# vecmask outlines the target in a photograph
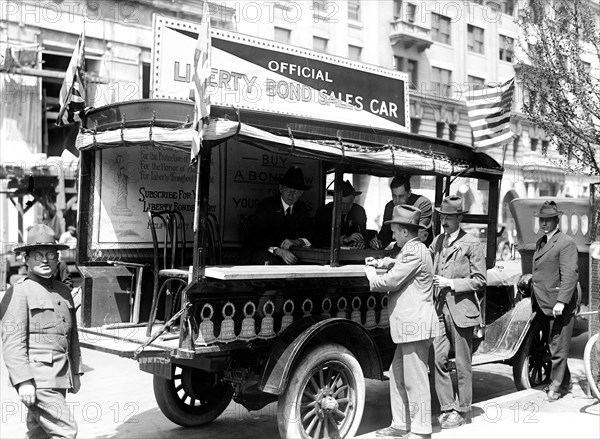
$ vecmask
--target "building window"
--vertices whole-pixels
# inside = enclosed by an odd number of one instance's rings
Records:
[[[413,89],[417,89],[418,79],[418,61],[406,58],[394,56],[395,69],[407,73],[409,77],[409,88]]]
[[[531,151],[537,151],[538,141],[539,140],[535,138],[531,138],[530,141]]]
[[[274,41],[281,43],[288,44],[290,44],[291,38],[291,30],[278,27],[274,27]]]
[[[549,142],[548,140],[542,140],[541,145],[541,151],[544,155],[548,154],[548,150]]]
[[[143,62],[142,65],[142,98],[147,99],[145,98],[150,98],[150,77],[151,67],[150,63]]]
[[[360,1],[358,0],[349,0],[348,3],[348,19],[350,20],[359,21],[361,20],[360,11]]]
[[[499,10],[504,14],[512,16],[514,13],[514,0],[493,0],[488,3],[491,7]]]
[[[472,52],[483,54],[484,52],[484,29],[468,24],[468,50]]]
[[[514,39],[506,36],[500,35],[499,38],[499,59],[508,62],[512,62],[514,54]]]
[[[416,118],[412,117],[410,118],[411,122],[411,133],[416,134],[418,134],[420,129],[421,122],[421,118]]]
[[[452,71],[436,67],[432,67],[432,86],[435,92],[436,93],[441,96],[450,97],[450,89],[449,85],[452,80]]]
[[[406,8],[406,15],[405,20],[409,23],[413,23],[415,22],[416,12],[416,5],[411,3],[407,3]]]
[[[444,136],[445,124],[445,122],[441,121],[443,122],[436,122],[436,137],[441,138],[445,137]]]
[[[467,80],[468,91],[469,90],[479,90],[485,87],[485,79],[483,78],[478,77],[470,75],[468,75]]]
[[[456,134],[458,125],[456,124],[450,124],[448,125],[449,129],[449,140],[454,141],[456,138]]]
[[[433,41],[434,41],[446,44],[451,44],[451,20],[450,18],[436,13],[432,13],[432,25],[431,23],[432,37]]]
[[[401,19],[402,15],[402,4],[403,4],[402,0],[394,0],[393,3],[393,14],[394,20],[398,20]]]
[[[359,61],[360,61],[361,57],[362,48],[357,46],[349,45],[348,48],[348,58],[352,60]]]
[[[326,52],[327,50],[328,39],[323,38],[319,37],[313,37],[313,50],[317,51],[318,52]]]

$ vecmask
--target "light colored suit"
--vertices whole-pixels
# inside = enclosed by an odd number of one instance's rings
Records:
[[[453,280],[454,289],[446,288],[439,291],[436,298],[436,310],[445,323],[445,333],[433,341],[434,355],[431,366],[434,370],[432,376],[442,411],[457,410],[464,415],[470,411],[472,402],[472,327],[481,324],[481,314],[476,292],[485,290],[486,284],[486,269],[484,251],[484,245],[473,236],[460,229],[458,235],[454,242],[450,241],[447,248],[443,247],[444,234],[436,236],[429,249],[433,258],[434,274]],[[455,353],[455,360],[458,382],[458,401],[455,400],[452,382],[448,368],[448,360],[451,347]]]
[[[484,251],[484,245],[473,236],[460,229],[457,239],[446,249],[442,246],[444,234],[437,235],[429,248],[433,258],[434,274],[453,280],[455,290],[447,288],[440,291],[437,298],[437,302],[441,306],[446,302],[455,325],[463,328],[475,326],[481,323],[481,314],[475,292],[482,291],[486,288],[486,269]]]
[[[396,343],[406,343],[433,338],[439,334],[439,321],[433,303],[433,267],[426,245],[415,239],[406,243],[398,255],[394,258],[386,257],[381,260],[383,268],[389,268],[389,272],[370,280],[370,291],[389,292],[389,299],[388,304],[391,334],[392,340]]]
[[[550,391],[566,393],[571,385],[571,375],[567,364],[570,348],[576,304],[576,296],[575,292],[578,280],[578,252],[576,242],[570,237],[558,230],[541,249],[541,238],[537,241],[536,250],[533,256],[532,279],[533,301],[533,310],[540,314],[543,322],[548,328],[550,353],[552,365],[550,373]],[[558,301],[564,303],[565,307],[561,315],[553,317],[553,308]]]
[[[381,266],[390,270],[385,274],[369,278],[371,291],[390,292],[388,305],[391,335],[393,340],[397,345],[390,369],[390,394],[392,413],[392,427],[402,430],[407,430],[420,434],[428,435],[432,433],[431,418],[431,397],[428,379],[427,366],[428,354],[433,338],[440,334],[440,325],[433,303],[433,281],[432,262],[427,248],[417,237],[405,244],[396,258],[383,257]]]

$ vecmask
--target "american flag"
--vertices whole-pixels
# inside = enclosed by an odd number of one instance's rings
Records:
[[[59,125],[81,122],[81,114],[85,108],[86,92],[84,79],[85,59],[85,34],[83,31],[79,38],[66,72],[64,81],[60,91],[59,101],[60,103],[60,109],[56,124]]]
[[[501,85],[496,87],[491,87],[484,89],[470,91],[467,97],[467,106],[469,121],[473,133],[474,147],[489,147],[503,144],[512,138],[513,134],[511,130],[510,121],[511,112],[514,90],[514,78]]]
[[[204,127],[210,123],[210,97],[207,93],[207,88],[211,71],[211,47],[210,18],[206,0],[205,0],[202,20],[196,45],[194,57],[194,72],[193,76],[194,90],[193,88],[195,106],[193,127],[194,133],[191,151],[191,160],[193,161],[201,149],[204,132]]]

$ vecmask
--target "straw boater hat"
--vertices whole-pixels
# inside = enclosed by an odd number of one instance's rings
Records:
[[[307,190],[311,188],[304,183],[304,178],[303,174],[302,169],[298,167],[292,166],[287,171],[283,178],[278,180],[281,185],[294,189],[299,190]]]
[[[35,248],[45,246],[53,247],[57,250],[66,250],[70,246],[56,243],[56,238],[53,229],[46,225],[42,224],[37,224],[30,229],[28,233],[26,245],[20,247],[14,248],[13,252],[23,252]]]
[[[563,214],[563,212],[558,210],[556,203],[553,201],[545,201],[538,212],[534,212],[534,216],[541,218],[548,218],[557,217]]]
[[[446,215],[461,215],[469,212],[467,210],[463,210],[462,205],[462,198],[457,196],[448,196],[443,199],[440,208],[434,208],[438,213]]]
[[[392,217],[392,219],[384,222],[386,224],[398,224],[406,226],[411,226],[417,228],[425,229],[426,227],[420,223],[421,211],[419,208],[413,206],[407,205],[399,205],[394,207]]]

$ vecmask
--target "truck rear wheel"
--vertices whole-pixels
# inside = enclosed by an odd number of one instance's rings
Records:
[[[534,319],[528,332],[513,360],[513,375],[515,384],[518,390],[528,389],[549,382],[551,366],[551,357],[547,339],[547,335],[539,319]]]
[[[302,359],[294,368],[284,393],[278,399],[278,426],[281,438],[309,438],[348,437],[354,436],[361,422],[365,404],[365,384],[363,372],[357,360],[349,350],[339,344],[323,344],[302,355]]]
[[[205,425],[217,418],[228,406],[233,396],[234,391],[230,384],[222,380],[219,374],[204,371],[197,369],[176,366],[172,379],[167,379],[154,374],[153,386],[156,400],[161,411],[168,419],[177,424],[186,427]]]

